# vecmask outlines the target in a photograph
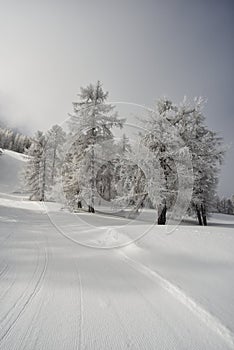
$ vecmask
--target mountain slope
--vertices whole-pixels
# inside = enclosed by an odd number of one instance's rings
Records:
[[[20,191],[21,187],[20,180],[20,173],[22,172],[25,161],[27,161],[27,156],[23,155],[23,154],[8,150],[3,150],[2,156],[1,154],[0,157],[0,192],[7,193],[12,193]]]
[[[128,221],[124,218],[117,218],[106,215],[82,213],[72,214],[51,203],[42,204],[26,200],[19,194],[14,196],[13,191],[19,189],[18,174],[22,169],[26,157],[13,152],[6,150],[0,160],[0,186],[5,193],[0,192],[0,350],[65,350],[130,350],[177,350],[188,349],[223,350],[234,349],[234,303],[233,294],[234,252],[233,220],[226,220],[221,223],[214,220],[212,225],[205,227],[183,225],[176,227],[172,234],[168,234],[165,227],[155,226],[140,240],[133,242],[141,234],[147,231],[147,222]],[[126,248],[107,249],[114,245],[121,245],[126,238],[132,241]]]

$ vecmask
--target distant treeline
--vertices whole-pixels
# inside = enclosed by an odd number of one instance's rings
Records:
[[[30,138],[18,132],[8,128],[4,128],[0,127],[0,148],[15,151],[20,153],[24,153],[26,149],[28,149],[30,146],[32,142]]]
[[[214,212],[215,211],[219,213],[234,215],[234,194],[231,199],[229,198],[224,198],[220,199],[219,197],[216,197],[215,204]]]

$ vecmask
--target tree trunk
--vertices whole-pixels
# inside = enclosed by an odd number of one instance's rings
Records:
[[[53,151],[53,158],[52,167],[52,171],[51,182],[53,186],[54,184],[54,177],[55,173],[54,175],[55,170],[55,166],[56,154],[57,151],[56,146]]]
[[[43,161],[43,165],[42,172],[43,170],[42,177],[42,185],[41,192],[40,201],[45,201],[45,196],[46,180],[46,161],[44,157]]]
[[[198,205],[196,205],[196,211],[199,225],[203,226],[201,225],[203,225],[202,220],[200,208],[199,209]]]
[[[95,211],[93,207],[89,205],[88,208],[88,212],[93,213],[95,213]]]
[[[129,218],[133,216],[133,217],[137,217],[136,216],[138,213],[140,208],[143,208],[144,204],[144,201],[148,194],[146,193],[144,196],[137,201],[135,206],[132,213],[131,211],[128,217],[129,217]]]
[[[95,183],[95,179],[94,162],[95,162],[94,157],[95,157],[94,150],[94,142],[96,134],[96,130],[94,126],[92,128],[92,137],[91,154],[91,177],[92,175],[91,182],[91,205],[89,207],[89,212],[93,213],[95,212],[94,207],[94,195]],[[93,118],[93,123],[94,124],[94,119]]]
[[[158,210],[158,225],[165,225],[166,223],[166,219],[167,207],[165,203],[163,207],[161,206],[163,205],[159,205]]]
[[[82,202],[80,201],[79,200],[77,204],[78,208],[82,208]]]
[[[206,208],[204,204],[201,205],[201,209],[203,224],[205,226],[207,226],[207,219],[206,212]]]

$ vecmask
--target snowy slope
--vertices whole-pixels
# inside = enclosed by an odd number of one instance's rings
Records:
[[[21,187],[19,178],[20,174],[20,172],[23,168],[23,165],[26,160],[27,162],[27,157],[24,155],[13,151],[7,150],[3,150],[3,154],[0,157],[0,192],[8,193],[12,193],[16,191],[19,191]]]
[[[74,215],[60,209],[59,205],[49,204],[44,207],[9,193],[0,193],[0,350],[13,349],[59,349],[103,350],[136,349],[142,350],[175,349],[234,349],[234,253],[234,217],[216,215],[212,220],[212,225],[205,227],[183,225],[178,227],[170,234],[166,233],[166,228],[155,226],[141,239],[120,249],[106,249],[114,245],[120,245],[134,239],[147,229],[146,223],[129,223],[126,219],[96,214],[92,215],[82,213]],[[8,155],[7,162],[12,168],[20,170],[23,161],[14,159]],[[12,188],[18,174],[14,173],[11,184],[7,176],[2,178],[2,188]]]

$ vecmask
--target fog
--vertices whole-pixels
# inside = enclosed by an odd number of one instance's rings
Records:
[[[233,1],[213,1],[209,0],[197,1],[176,0],[134,1],[12,1],[6,2],[1,1],[0,24],[0,118],[13,125],[32,133],[38,129],[47,130],[52,124],[62,123],[72,109],[72,103],[75,99],[80,87],[101,79],[104,88],[110,92],[110,101],[125,101],[152,107],[158,97],[166,96],[178,103],[185,95],[191,99],[195,96],[203,96],[207,98],[207,104],[204,110],[209,128],[219,132],[229,146],[225,164],[222,169],[219,191],[221,195],[233,195],[234,149],[232,143],[234,126],[233,109],[233,89],[234,85],[233,68]]]

